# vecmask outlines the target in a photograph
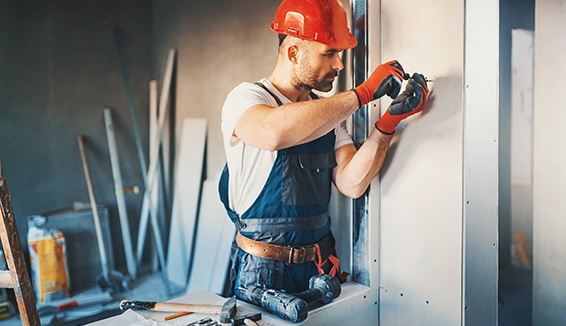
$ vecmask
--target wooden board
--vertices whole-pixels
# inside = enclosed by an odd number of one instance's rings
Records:
[[[187,294],[203,291],[209,291],[221,295],[223,291],[228,269],[231,243],[234,238],[235,229],[233,224],[227,215],[224,207],[219,199],[218,188],[219,174],[216,178],[205,180],[203,186],[196,238],[194,258],[186,293]]]
[[[189,273],[194,239],[202,180],[203,164],[205,157],[206,132],[207,126],[205,119],[194,119],[188,118],[184,120],[175,170],[175,179],[173,203],[169,239],[167,263],[166,262],[168,277],[171,285],[185,289]]]
[[[129,219],[124,194],[124,189],[120,165],[119,152],[117,146],[115,126],[112,115],[112,109],[109,107],[105,107],[103,113],[105,124],[111,161],[111,165],[115,188],[116,201],[118,210],[122,237],[128,273],[131,279],[135,279],[137,276],[137,264],[134,255],[130,229]]]
[[[30,325],[35,326],[39,326],[40,322],[36,306],[32,288],[23,252],[8,188],[4,175],[4,172],[0,161],[0,234],[1,242],[5,255],[8,270],[4,270],[0,271],[0,288],[13,288],[21,319],[22,325],[26,326]]]

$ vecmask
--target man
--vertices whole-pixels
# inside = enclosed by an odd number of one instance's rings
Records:
[[[222,129],[227,161],[219,186],[220,195],[230,217],[238,231],[232,247],[231,290],[239,299],[251,301],[247,296],[247,289],[256,286],[296,293],[307,289],[309,278],[319,273],[340,276],[339,263],[335,253],[328,212],[332,181],[340,192],[354,199],[362,195],[381,168],[396,126],[403,118],[423,110],[429,90],[422,75],[414,74],[404,92],[398,96],[405,73],[398,62],[393,61],[380,65],[365,82],[354,89],[325,98],[318,99],[311,90],[330,91],[339,71],[343,69],[340,52],[357,46],[356,38],[349,31],[345,12],[339,0],[284,0],[275,14],[271,29],[279,34],[280,43],[277,61],[272,74],[256,83],[242,83],[230,92],[226,99],[222,112]],[[356,149],[346,129],[344,121],[359,108],[386,94],[396,99],[360,148]]]

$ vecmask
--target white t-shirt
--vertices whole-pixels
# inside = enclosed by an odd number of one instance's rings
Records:
[[[264,89],[254,83],[244,82],[234,88],[228,95],[222,109],[222,121],[221,126],[227,162],[229,170],[229,196],[230,208],[240,215],[251,206],[261,191],[268,177],[277,156],[277,151],[264,150],[245,143],[233,135],[236,123],[242,114],[249,108],[258,104],[266,104],[273,107],[278,107],[276,100]],[[353,142],[346,128],[345,120],[335,128],[336,138],[335,149]],[[278,91],[265,77],[260,81],[274,94],[280,99],[283,104],[291,103],[291,101]]]

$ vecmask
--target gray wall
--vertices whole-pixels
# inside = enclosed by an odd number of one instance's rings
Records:
[[[204,118],[208,120],[207,160],[208,176],[212,177],[223,167],[225,160],[220,128],[220,113],[225,97],[232,88],[243,81],[255,81],[270,74],[275,63],[277,52],[277,35],[268,28],[280,1],[251,0],[247,1],[214,0],[205,1],[191,0],[187,1],[167,0],[165,1],[152,1],[154,53],[154,65],[159,72],[164,70],[167,51],[172,48],[178,49],[178,59],[175,127],[178,140],[183,119],[187,117],[196,118]]]
[[[177,64],[174,79],[175,91],[172,101],[176,110],[173,114],[174,132],[179,139],[183,118],[206,118],[208,122],[207,173],[211,177],[222,168],[225,161],[220,129],[220,114],[222,103],[229,90],[242,81],[254,81],[270,74],[277,56],[277,36],[268,29],[279,1],[151,1],[147,0],[109,1],[0,1],[0,41],[3,46],[0,52],[0,157],[6,176],[22,241],[26,244],[27,216],[72,206],[74,201],[89,202],[88,194],[76,138],[78,134],[86,135],[86,146],[97,203],[110,206],[115,256],[119,266],[124,266],[122,243],[102,109],[107,105],[113,107],[124,186],[143,185],[129,110],[113,33],[114,26],[121,27],[142,143],[148,160],[148,82],[152,79],[158,80],[160,92],[168,51],[172,48],[177,49]],[[126,195],[133,241],[137,242],[137,225],[142,196]]]
[[[26,216],[73,206],[74,201],[88,202],[89,198],[77,143],[77,134],[86,135],[85,144],[98,204],[110,205],[115,257],[123,262],[122,244],[114,194],[114,188],[102,111],[105,105],[113,106],[118,145],[122,161],[122,172],[125,186],[142,185],[132,128],[113,32],[114,26],[121,27],[137,114],[144,146],[147,147],[148,82],[151,77],[151,10],[149,1],[38,1],[4,1],[0,2],[0,158],[5,174],[22,241],[26,243]],[[141,196],[128,195],[127,200],[132,224],[137,220]]]

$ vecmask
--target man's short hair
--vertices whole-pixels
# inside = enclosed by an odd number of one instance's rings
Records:
[[[287,34],[278,34],[279,41],[279,45],[280,47],[287,36]]]

